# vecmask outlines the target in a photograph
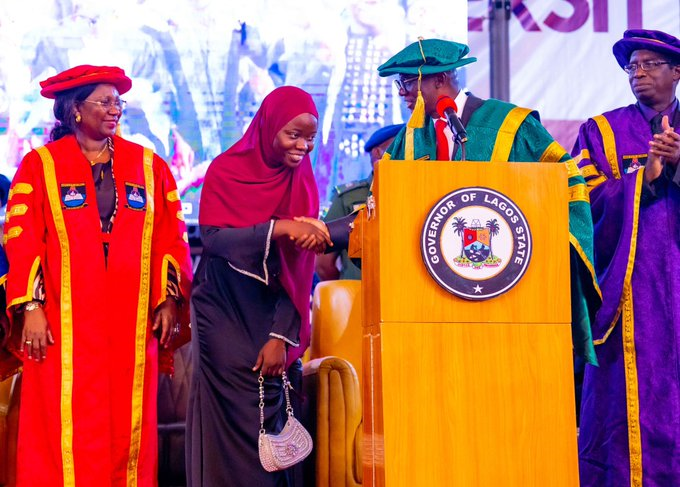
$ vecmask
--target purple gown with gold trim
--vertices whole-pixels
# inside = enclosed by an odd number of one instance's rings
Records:
[[[680,173],[669,167],[660,178],[648,185],[644,184],[643,169],[652,134],[650,126],[636,104],[592,118],[582,125],[573,155],[581,158],[579,166],[589,185],[595,235],[595,266],[603,296],[603,304],[592,327],[599,367],[587,366],[584,380],[579,441],[579,454],[581,486],[680,486]],[[680,111],[676,110],[670,125],[680,128]]]

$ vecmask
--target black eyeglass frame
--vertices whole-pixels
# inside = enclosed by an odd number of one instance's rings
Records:
[[[402,90],[406,92],[409,92],[413,85],[412,84],[413,82],[418,80],[419,76],[417,75],[412,77],[404,79],[403,80],[398,78],[394,80],[394,83],[397,88],[401,91]],[[424,75],[423,78],[425,77]]]
[[[662,61],[656,60],[654,61],[644,61],[640,63],[631,63],[623,66],[623,70],[629,75],[636,73],[638,69],[642,69],[642,71],[647,72],[652,71],[658,68],[662,65],[669,64],[673,64],[668,61]]]

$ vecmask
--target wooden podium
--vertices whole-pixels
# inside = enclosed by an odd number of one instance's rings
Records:
[[[362,257],[364,318],[363,327],[364,484],[370,486],[578,486],[578,472],[570,315],[568,193],[566,168],[563,164],[396,161],[382,161],[377,169],[373,189],[376,205],[373,217],[361,211],[351,236],[350,254]],[[463,299],[446,290],[431,277],[420,252],[424,222],[434,205],[450,192],[466,187],[488,187],[510,198],[523,213],[530,228],[533,244],[531,259],[522,278],[509,291],[484,301]]]

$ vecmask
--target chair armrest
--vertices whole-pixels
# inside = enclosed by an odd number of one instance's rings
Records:
[[[347,360],[336,357],[323,357],[303,364],[303,387],[307,401],[303,413],[309,424],[315,443],[315,454],[316,486],[335,486],[356,487],[362,484],[362,410],[361,391],[356,373],[353,367]]]

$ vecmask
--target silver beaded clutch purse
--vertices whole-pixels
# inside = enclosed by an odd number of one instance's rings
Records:
[[[264,431],[264,389],[263,384],[264,380],[261,374],[258,379],[259,385],[260,428],[258,441],[260,462],[265,470],[271,472],[286,469],[304,460],[312,452],[313,444],[311,436],[300,422],[294,417],[289,395],[290,384],[284,371],[282,377],[288,416],[287,422],[281,432],[277,434],[269,434]]]

